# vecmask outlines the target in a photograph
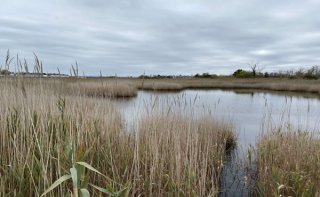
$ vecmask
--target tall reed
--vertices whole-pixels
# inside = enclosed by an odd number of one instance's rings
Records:
[[[130,189],[129,196],[174,196],[178,195],[197,196],[216,196],[219,191],[218,185],[227,150],[235,145],[235,136],[231,127],[216,120],[208,114],[201,117],[195,116],[191,113],[180,114],[176,111],[166,110],[160,112],[154,109],[152,105],[147,106],[148,114],[140,118],[133,117],[136,126],[124,127],[125,123],[117,108],[110,100],[99,97],[91,97],[81,94],[71,94],[66,90],[65,79],[26,78],[20,76],[1,79],[0,90],[0,172],[1,176],[0,185],[0,196],[40,196],[56,179],[69,172],[69,168],[73,165],[70,161],[83,161],[90,164],[109,178],[86,171],[84,177],[88,182],[117,191],[125,187]],[[74,192],[71,184],[65,183],[47,194],[47,196],[69,196]],[[89,186],[89,192],[94,196],[100,195],[99,191]],[[160,109],[170,109],[173,105],[168,105]],[[73,92],[81,91],[77,88],[73,88]]]
[[[278,132],[268,133],[260,139],[257,145],[257,156],[256,160],[257,168],[257,196],[320,196],[320,143],[319,136],[311,133],[290,131],[288,132]]]

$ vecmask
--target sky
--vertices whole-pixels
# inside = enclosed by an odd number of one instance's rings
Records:
[[[1,0],[0,11],[0,63],[3,67],[7,50],[9,49],[12,57],[19,53],[19,57],[25,58],[32,69],[34,62],[33,52],[37,54],[43,63],[44,72],[57,72],[57,67],[61,72],[69,74],[70,67],[77,61],[80,73],[87,75],[102,75],[135,76],[143,74],[180,75],[188,75],[207,72],[218,74],[231,74],[238,68],[249,69],[251,64],[258,63],[260,68],[265,72],[291,69],[306,68],[320,63],[320,1],[316,0],[216,0],[45,0]],[[11,65],[13,71],[15,66]]]

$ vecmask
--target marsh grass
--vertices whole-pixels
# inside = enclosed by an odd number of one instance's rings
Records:
[[[121,127],[121,121],[119,115],[114,108],[107,102],[100,100],[87,100],[80,97],[76,98],[62,97],[58,96],[53,92],[48,90],[45,80],[36,86],[25,83],[23,92],[17,80],[17,84],[12,86],[4,83],[1,84],[0,126],[1,130],[0,134],[1,138],[0,153],[1,151],[1,189],[0,194],[6,196],[39,196],[52,182],[66,172],[67,166],[70,166],[68,157],[65,153],[69,142],[74,143],[76,148],[74,155],[90,163],[94,160],[89,154],[99,147],[101,140],[111,132],[117,132]],[[66,196],[69,190],[60,188],[55,195]],[[103,130],[96,130],[97,123],[105,125]],[[109,116],[101,116],[101,114],[109,114]]]
[[[47,78],[46,81],[51,81],[52,84],[61,83],[62,85],[60,91],[66,94],[78,94],[91,97],[114,98],[129,98],[137,96],[137,90],[162,91],[181,91],[187,89],[211,89],[234,90],[244,91],[248,90],[257,91],[292,92],[299,93],[309,93],[317,95],[320,95],[320,80],[287,79],[260,79],[262,78],[254,79],[237,79],[225,77],[210,79],[184,78],[168,79],[148,79],[126,78],[94,78],[64,77],[62,78]],[[30,83],[35,80],[31,78],[25,77],[23,78]],[[54,86],[51,87],[55,90]]]
[[[199,79],[195,78],[187,78],[165,79],[123,79],[132,83],[136,83],[139,89],[157,90],[161,90],[180,91],[186,89],[211,89],[252,90],[283,91],[292,92],[309,93],[320,94],[320,81],[318,80],[287,79],[265,79],[261,78],[243,79],[238,79],[230,77],[221,77],[219,78],[210,79],[204,78]]]
[[[162,91],[179,91],[183,90],[183,86],[181,84],[173,82],[159,81],[152,81],[149,80],[145,81],[141,84],[139,84],[139,89],[145,90]]]
[[[112,98],[126,98],[135,97],[137,94],[137,89],[134,85],[122,82],[117,83],[116,81],[110,83],[106,83],[97,81],[95,82],[81,82],[69,84],[68,89],[72,90],[70,91],[75,91],[81,95],[83,95],[91,97]]]
[[[86,80],[33,78],[15,77],[2,78],[0,86],[0,176],[0,196],[40,196],[55,181],[60,177],[68,173],[71,165],[70,157],[74,157],[73,161],[81,161],[86,162],[107,176],[107,179],[89,171],[85,171],[84,177],[90,183],[107,188],[112,191],[118,191],[124,188],[130,188],[129,196],[175,196],[179,195],[196,196],[216,196],[219,191],[219,181],[224,164],[226,153],[235,143],[235,136],[231,127],[214,120],[211,116],[196,117],[191,113],[162,113],[154,112],[151,105],[148,109],[150,113],[143,117],[134,119],[138,126],[130,128],[130,132],[123,127],[125,123],[117,109],[109,100],[101,97],[78,94],[80,89],[86,86]],[[50,192],[45,196],[70,196],[73,192],[72,184],[65,182]],[[89,185],[88,190],[92,196],[97,196],[102,194]],[[95,84],[88,81],[90,88],[94,88]],[[68,154],[71,149],[73,154]]]
[[[218,186],[227,151],[235,145],[235,135],[228,127],[221,125],[210,119],[205,118],[193,119],[189,116],[184,117],[182,114],[172,114],[164,115],[165,114],[142,118],[139,123],[138,146],[140,152],[145,152],[140,157],[141,160],[140,173],[144,174],[141,178],[145,185],[144,192],[153,196],[216,196],[219,191]]]
[[[262,196],[319,196],[320,180],[320,138],[315,134],[304,132],[297,132],[289,131],[287,132],[275,132],[264,135],[258,142],[257,146],[256,161],[257,171],[256,196]]]

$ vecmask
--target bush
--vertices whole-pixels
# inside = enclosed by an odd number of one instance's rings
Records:
[[[248,78],[253,77],[253,73],[251,72],[240,69],[236,70],[233,74],[234,77],[239,78]]]
[[[210,74],[206,72],[207,73],[200,74],[196,73],[198,74],[194,75],[195,78],[214,78],[218,76],[214,74]]]
[[[9,70],[5,69],[1,69],[0,71],[0,75],[10,75],[11,73]]]
[[[303,78],[308,79],[319,79],[320,77],[320,66],[313,66],[312,68],[308,69]]]
[[[318,79],[318,77],[309,73],[306,73],[303,78],[306,79],[314,80]]]

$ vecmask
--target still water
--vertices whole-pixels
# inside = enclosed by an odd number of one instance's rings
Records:
[[[254,92],[211,90],[186,90],[178,93],[150,92],[140,91],[136,98],[125,100],[117,100],[116,102],[119,106],[121,110],[128,128],[133,128],[137,118],[150,113],[150,109],[156,105],[165,106],[172,105],[172,108],[179,108],[182,113],[205,114],[211,114],[214,118],[225,122],[232,125],[238,137],[237,146],[235,153],[237,159],[230,159],[226,166],[224,173],[224,179],[222,182],[223,191],[220,196],[244,196],[246,191],[245,187],[244,172],[235,167],[240,161],[244,159],[246,152],[250,146],[254,147],[260,136],[267,130],[281,128],[285,130],[296,129],[318,133],[320,129],[320,102],[319,98],[309,95],[294,94],[290,93],[262,92]]]
[[[248,147],[249,144],[254,145],[258,136],[264,131],[263,126],[278,127],[282,125],[284,127],[294,127],[302,130],[306,130],[316,132],[320,129],[320,102],[319,98],[309,95],[287,94],[283,94],[263,92],[254,93],[250,92],[240,92],[216,90],[186,90],[178,93],[172,93],[150,92],[140,91],[137,97],[127,100],[117,101],[118,104],[126,121],[129,125],[131,119],[144,115],[155,101],[164,105],[166,103],[170,104],[179,102],[183,105],[184,111],[192,111],[196,113],[211,113],[214,118],[233,124],[238,137],[238,145],[243,148]]]

